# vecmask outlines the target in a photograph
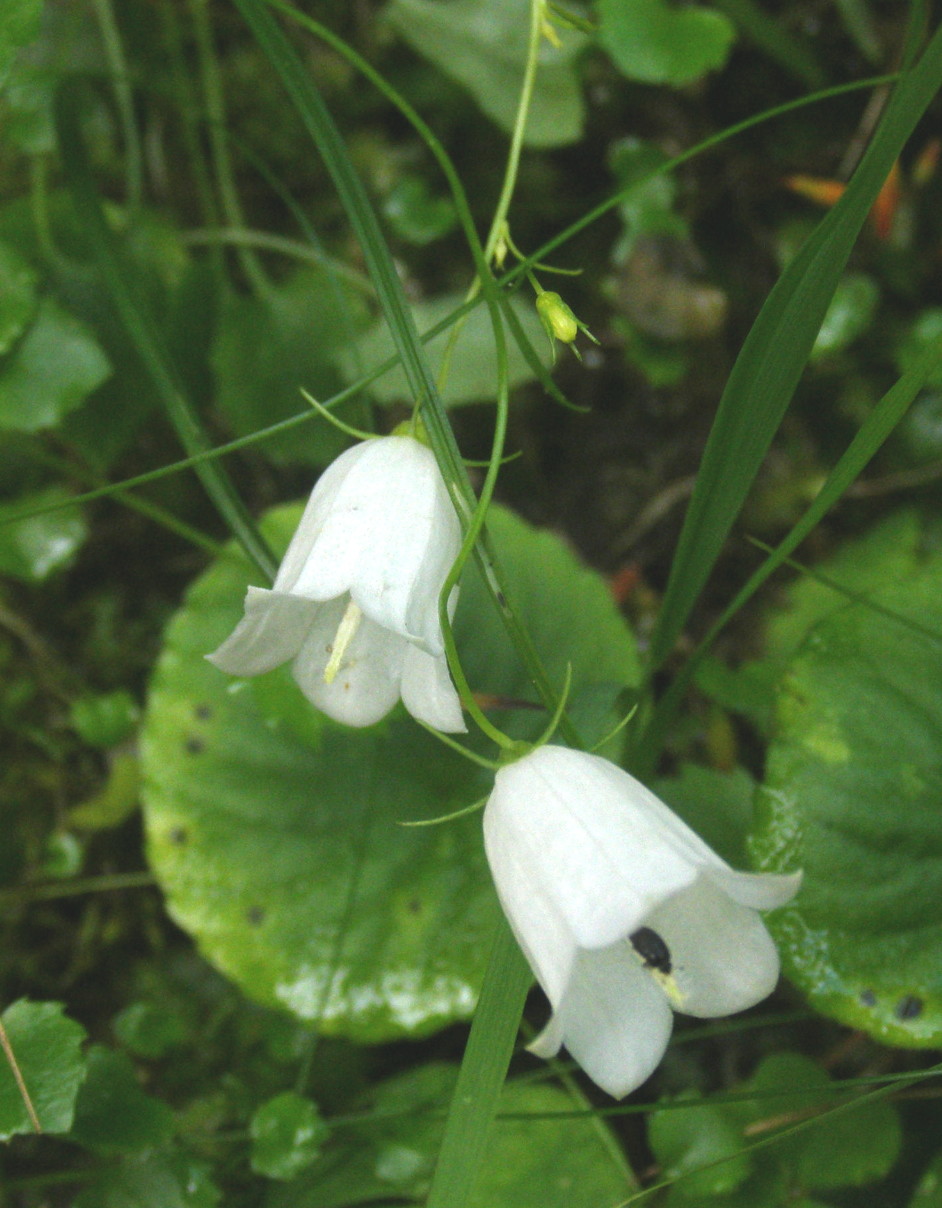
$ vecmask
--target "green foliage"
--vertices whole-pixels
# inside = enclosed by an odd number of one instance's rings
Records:
[[[458,224],[454,204],[447,198],[433,195],[423,178],[409,175],[400,179],[387,196],[383,205],[383,212],[397,234],[411,244],[422,246],[433,242],[450,232]]]
[[[95,1044],[87,1054],[87,1077],[79,1092],[71,1138],[88,1149],[105,1154],[134,1154],[161,1147],[169,1141],[174,1129],[174,1115],[170,1108],[142,1091],[130,1059],[123,1053]]]
[[[30,266],[13,247],[0,243],[0,356],[5,355],[25,330],[34,316],[38,302],[36,286],[36,275]]]
[[[511,1080],[484,1150],[528,975],[504,925],[460,1077],[450,1065],[473,1006],[499,917],[481,851],[479,814],[423,830],[397,825],[484,799],[491,780],[397,714],[366,733],[346,734],[308,707],[284,669],[247,683],[229,681],[202,660],[237,620],[250,570],[231,550],[213,555],[228,528],[273,570],[249,518],[303,490],[344,441],[318,417],[254,444],[256,430],[305,411],[301,385],[324,403],[395,354],[402,363],[337,410],[349,422],[382,432],[420,398],[435,452],[469,506],[493,432],[498,360],[487,305],[471,311],[446,367],[447,331],[422,349],[415,336],[461,306],[477,269],[463,237],[490,229],[524,78],[533,9],[527,0],[391,0],[385,5],[301,5],[331,24],[325,32],[283,0],[239,0],[232,6],[103,0],[7,0],[0,21],[0,761],[0,976],[26,998],[6,1010],[4,1026],[47,1138],[37,1135],[6,1058],[0,1055],[3,1202],[91,1208],[323,1208],[416,1203],[432,1208],[595,1208],[632,1199],[619,1121],[610,1132],[576,1091]],[[637,716],[602,749],[618,760],[625,737],[655,736],[641,763],[669,754],[656,789],[734,866],[748,865],[747,831],[763,864],[806,870],[796,903],[772,919],[789,974],[816,1010],[871,1033],[846,1049],[831,1020],[707,1025],[671,1048],[661,1079],[684,1092],[654,1113],[649,1139],[675,1208],[821,1208],[822,1203],[910,1208],[940,1200],[931,1106],[898,1114],[882,1099],[851,1101],[808,1059],[783,1051],[736,1085],[756,1053],[799,1044],[850,1075],[919,1065],[875,1044],[938,1045],[940,1031],[938,825],[939,458],[942,453],[937,290],[939,181],[914,129],[938,90],[940,49],[914,4],[910,34],[850,3],[828,12],[812,53],[786,7],[737,1],[605,0],[568,14],[546,5],[529,122],[506,216],[517,247],[578,274],[555,288],[600,339],[583,366],[561,358],[557,388],[590,415],[561,414],[508,331],[510,424],[497,495],[551,532],[490,512],[515,649],[473,562],[465,572],[456,627],[463,668],[486,710],[512,737],[535,737],[573,662],[567,721],[591,745],[637,704]],[[855,498],[830,521],[811,510],[802,557],[844,588],[804,575],[760,602],[763,630],[737,618],[661,731],[644,728],[711,622],[762,556],[726,540],[754,483],[745,527],[774,542],[853,438],[818,499],[832,506],[913,404]],[[867,62],[901,69],[843,198],[824,219],[778,184],[796,172],[844,178],[872,89],[762,117],[819,80],[853,82]],[[510,304],[540,357],[545,351],[530,286],[508,260],[480,301]],[[727,756],[767,770],[755,826],[751,774],[707,767],[715,705],[727,712]],[[150,855],[168,902],[151,883],[140,843],[136,704],[157,661],[142,743]],[[885,242],[865,218],[895,160],[901,197]],[[640,636],[639,653],[605,583],[567,550],[566,538],[607,571]],[[691,333],[682,308],[719,298],[732,317]],[[158,477],[183,451],[201,454],[197,472],[226,523],[214,518],[192,469]],[[282,548],[298,513],[271,512],[266,532]],[[695,470],[698,486],[678,551],[676,527]],[[528,657],[519,631],[531,630],[551,692]],[[789,245],[788,268],[775,286],[775,249]],[[234,436],[246,444],[222,461],[211,452]],[[113,498],[73,504],[77,493],[100,487]]]
[[[391,0],[386,12],[389,22],[414,48],[469,90],[480,108],[507,133],[513,129],[526,60],[529,19],[529,0],[454,0],[446,5],[430,0]],[[543,43],[540,53],[540,67],[530,114],[525,130],[525,142],[532,147],[559,147],[578,140],[584,120],[584,103],[572,60],[586,40],[583,36],[568,29],[562,33],[559,48]]]
[[[857,548],[854,563],[857,581],[878,584],[855,603],[831,589],[830,600],[804,604],[806,621],[825,610],[790,659],[778,693],[776,736],[769,753],[753,846],[761,867],[804,868],[805,879],[796,901],[774,916],[773,925],[788,972],[818,1009],[879,1037],[903,1045],[936,1046],[942,1033],[942,988],[939,977],[942,919],[934,905],[942,895],[937,798],[942,772],[939,756],[942,713],[936,688],[942,664],[942,557],[922,555],[909,544],[887,540],[912,520],[902,516]]]
[[[746,842],[752,821],[752,804],[756,784],[745,769],[737,768],[730,772],[688,763],[681,766],[678,776],[656,780],[653,785],[654,791],[665,801],[732,866],[742,867],[748,864]]]
[[[68,496],[59,486],[21,495],[11,503],[0,503],[0,573],[29,582],[40,583],[53,573],[64,569],[72,563],[87,537],[87,523],[80,508],[68,506]]]
[[[810,1203],[815,1192],[862,1185],[883,1177],[896,1161],[902,1141],[897,1107],[879,1099],[837,1100],[829,1079],[821,1067],[799,1053],[785,1052],[766,1057],[735,1099],[676,1100],[652,1114],[648,1139],[668,1179],[675,1180],[666,1199],[671,1208],[712,1205],[716,1208],[777,1208],[784,1203]],[[768,1148],[763,1142],[778,1129],[782,1140]],[[757,1138],[762,1148],[752,1149]]]
[[[71,713],[71,723],[84,741],[93,746],[108,748],[114,746],[128,738],[136,727],[139,717],[139,708],[130,693],[124,689],[109,693],[85,696],[73,702]]]
[[[632,0],[631,4],[616,0],[598,0],[596,7],[599,20],[599,40],[621,72],[629,79],[651,84],[685,85],[724,65],[735,37],[734,27],[724,15],[704,6],[681,6],[665,0]]]
[[[913,323],[905,328],[905,332],[896,349],[896,364],[899,371],[903,372],[914,364],[926,348],[930,346],[942,336],[942,308],[931,307],[924,310],[918,315]],[[942,386],[942,366],[930,377],[928,385]]]
[[[332,395],[341,385],[335,365],[338,348],[347,344],[362,327],[365,317],[362,302],[324,269],[300,269],[276,286],[270,284],[260,296],[240,295],[226,290],[210,356],[217,384],[217,402],[236,435],[246,435],[303,411],[307,406],[301,394],[302,387],[319,400]],[[264,441],[264,450],[276,463],[299,462],[323,465],[342,452],[346,438],[331,425],[319,419]],[[362,406],[349,404],[337,410],[338,418],[357,427],[365,423]]]
[[[844,276],[838,284],[812,348],[811,359],[817,360],[845,349],[867,331],[874,320],[879,300],[879,287],[872,277],[861,273],[852,273]]]
[[[115,1035],[127,1050],[138,1057],[154,1060],[165,1056],[173,1050],[181,1048],[188,1041],[188,1030],[182,1017],[166,1002],[160,1006],[145,1000],[139,1000],[130,1004],[117,1015],[113,1022]]]
[[[460,332],[450,356],[449,372],[442,391],[443,402],[449,406],[493,400],[497,390],[497,364],[492,327],[485,307],[479,306],[459,321]],[[347,379],[354,380],[365,368],[376,368],[393,355],[395,348],[387,325],[381,321],[373,325],[351,348],[340,353]],[[420,333],[431,330],[455,311],[465,299],[455,294],[416,304],[411,309]],[[408,403],[411,396],[403,369],[398,365],[371,384],[370,389],[376,401],[383,404]],[[521,297],[514,297],[511,303],[525,333],[548,363],[545,337],[535,308]],[[508,379],[511,388],[532,380],[535,375],[515,343],[508,346]],[[452,330],[448,328],[425,344],[432,365],[438,368],[449,346]]]
[[[45,299],[40,304],[35,318],[16,345],[0,363],[0,428],[31,432],[54,426],[79,405],[108,378],[111,372],[109,361],[86,325],[65,310],[52,299]]]
[[[441,1112],[456,1080],[454,1067],[430,1063],[376,1085],[359,1103],[363,1122],[338,1128],[326,1147],[321,1163],[293,1182],[273,1192],[265,1208],[338,1208],[361,1201],[424,1202],[440,1142],[443,1123]],[[496,1120],[478,1185],[469,1199],[469,1208],[561,1208],[618,1202],[630,1189],[630,1181],[612,1158],[591,1118],[553,1118],[553,1114],[573,1110],[573,1098],[554,1087],[511,1080],[501,1093],[500,1112],[522,1117]]]
[[[222,641],[240,617],[248,569],[227,553],[193,588],[167,633],[141,737],[149,855],[176,921],[197,937],[204,952],[253,996],[318,1023],[322,1030],[368,1041],[428,1032],[472,1012],[497,911],[481,847],[479,818],[472,816],[430,828],[406,829],[400,823],[448,814],[486,795],[489,779],[414,725],[402,711],[363,732],[344,728],[312,710],[284,668],[234,686],[202,658]],[[554,682],[561,685],[571,664],[573,693],[597,684],[634,685],[639,675],[634,644],[600,580],[577,563],[556,539],[496,510],[491,518],[494,537],[511,570],[511,586]],[[478,576],[468,574],[454,625],[466,672],[483,692],[515,702],[532,696]],[[534,738],[546,724],[542,713],[511,707],[500,720],[513,735]],[[271,514],[264,529],[279,548],[284,547],[301,513],[293,507]],[[573,631],[570,618],[578,613],[584,624]],[[615,724],[610,714],[597,738]]]
[[[222,1193],[212,1179],[205,1163],[182,1158],[169,1158],[162,1154],[144,1154],[123,1159],[115,1165],[102,1168],[91,1184],[82,1190],[74,1201],[73,1208],[215,1208],[222,1202]]]
[[[0,88],[5,84],[11,62],[21,47],[38,36],[44,0],[10,0],[0,21]]]
[[[81,1025],[65,1016],[63,1004],[53,1002],[33,1003],[22,998],[6,1009],[2,1016],[4,1030],[31,1103],[43,1131],[51,1133],[65,1133],[71,1128],[76,1106],[76,1097],[86,1073],[85,1061],[79,1049],[86,1034]],[[34,1133],[34,1125],[20,1087],[6,1055],[0,1053],[0,1139],[6,1140],[15,1135]]]
[[[284,1092],[269,1100],[258,1108],[249,1124],[252,1141],[251,1165],[254,1171],[274,1179],[291,1180],[314,1163],[319,1157],[323,1143],[329,1134],[329,1128],[321,1118],[315,1103],[293,1092]]]

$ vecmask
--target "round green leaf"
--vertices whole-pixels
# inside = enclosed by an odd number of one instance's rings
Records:
[[[65,1016],[62,1004],[53,1002],[31,1003],[24,999],[14,1003],[3,1013],[2,1020],[8,1041],[34,1109],[44,1132],[59,1133],[67,1132],[72,1123],[76,1097],[85,1074],[85,1062],[79,1050],[86,1034],[81,1025]],[[31,1134],[34,1130],[26,1105],[6,1055],[0,1052],[0,1141],[21,1133]]]
[[[631,80],[682,86],[724,65],[735,36],[734,27],[724,15],[704,6],[672,4],[664,0],[598,0],[599,40],[621,72]]]
[[[663,1169],[663,1178],[683,1179],[682,1198],[710,1197],[728,1194],[740,1186],[750,1176],[752,1164],[741,1129],[733,1118],[722,1107],[708,1104],[698,1107],[667,1108],[652,1113],[649,1124],[649,1143]]]
[[[59,488],[53,487],[21,496],[11,502],[0,504],[0,573],[30,582],[41,582],[56,570],[64,569],[71,563],[87,536],[87,527],[82,509],[67,505],[68,495]],[[34,508],[37,514],[25,516]]]
[[[408,174],[398,181],[386,198],[383,207],[383,213],[399,236],[408,242],[421,246],[431,243],[445,235],[457,225],[457,217],[454,205],[450,198],[432,195],[424,178]]]
[[[227,551],[195,585],[168,630],[152,686],[142,737],[143,797],[151,862],[167,894],[169,910],[215,964],[259,1000],[318,1022],[322,1030],[365,1041],[425,1033],[472,1012],[498,910],[482,852],[478,815],[427,828],[403,828],[400,822],[444,815],[486,797],[492,778],[428,735],[398,708],[382,723],[364,730],[347,729],[320,715],[302,698],[285,667],[251,681],[231,681],[204,660],[237,623],[251,572],[239,556]],[[510,587],[555,683],[562,684],[571,661],[574,696],[596,684],[633,685],[640,678],[634,644],[601,578],[580,566],[559,540],[493,508],[488,522],[511,577]],[[473,570],[464,577],[455,634],[474,689],[513,702],[534,700],[494,609]],[[520,737],[535,737],[547,723],[543,711],[516,706],[495,716],[504,729]],[[274,548],[285,548],[301,511],[293,507],[272,512],[263,527]]]
[[[868,601],[837,607],[815,625],[792,659],[779,691],[777,737],[770,750],[765,783],[759,795],[754,851],[763,869],[805,869],[803,886],[792,904],[769,917],[788,973],[817,1009],[894,1044],[935,1047],[942,1041],[942,815],[939,810],[942,771],[942,559],[934,557],[901,584],[898,576]]]
[[[293,1178],[316,1161],[330,1129],[322,1119],[315,1103],[293,1092],[285,1092],[267,1101],[254,1113],[250,1125],[250,1133],[252,1140],[251,1166],[254,1171],[272,1178],[287,1180]]]
[[[103,351],[84,323],[47,298],[40,303],[37,317],[0,368],[0,428],[31,432],[54,426],[108,378],[111,367]]]

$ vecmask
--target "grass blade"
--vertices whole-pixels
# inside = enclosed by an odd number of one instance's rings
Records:
[[[796,388],[825,313],[862,224],[902,148],[942,83],[942,29],[937,31],[916,65],[903,76],[892,96],[876,132],[842,198],[826,216],[776,283],[743,345],[720,402],[682,530],[651,649],[651,668],[657,668],[668,655],[713,567]]]

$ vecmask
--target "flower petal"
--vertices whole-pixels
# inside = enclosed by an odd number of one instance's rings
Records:
[[[292,591],[317,600],[329,599],[348,592],[368,618],[423,645],[431,654],[442,654],[443,647],[436,600],[460,546],[460,526],[432,452],[413,438],[392,436],[371,440],[346,453],[329,468],[316,487],[301,526],[308,528],[305,538],[291,554]],[[299,554],[306,543],[303,565]]]
[[[621,941],[606,948],[578,953],[563,1000],[549,1024],[530,1047],[538,1056],[552,1056],[561,1041],[590,1078],[607,1093],[620,1098],[637,1088],[649,1077],[663,1056],[672,1028],[672,1013],[664,994],[631,953],[627,941]]]
[[[306,568],[312,551],[326,520],[352,471],[363,458],[369,455],[370,442],[365,442],[345,451],[326,468],[316,483],[277,573],[273,586],[275,590],[299,594],[312,599],[327,600],[343,593],[345,588],[323,595],[314,595],[298,588],[299,581]]]
[[[570,929],[543,881],[540,869],[527,859],[504,828],[505,814],[492,808],[493,796],[485,808],[483,823],[484,842],[488,861],[502,907],[521,949],[554,1008],[562,1001],[576,955],[576,944]]]
[[[784,905],[797,893],[802,881],[802,873],[784,874],[738,872],[731,869],[711,870],[706,875],[732,899],[744,906],[760,910],[771,910]]]
[[[711,1018],[744,1010],[768,996],[775,987],[780,969],[777,949],[757,912],[733,900],[714,883],[712,876],[702,876],[696,884],[660,906],[644,922],[661,936],[670,951],[673,977],[683,999],[676,1007],[685,1013],[703,1018]]]
[[[589,948],[605,947],[632,932],[659,903],[692,884],[703,866],[727,867],[641,783],[602,758],[548,744],[500,770],[487,809],[505,844],[515,848],[570,929],[578,945]],[[541,943],[539,935],[527,935],[532,948]]]
[[[227,640],[214,652],[205,657],[221,670],[234,675],[251,676],[266,672],[295,656],[316,619],[320,606],[307,600],[277,591],[250,586],[246,596],[243,617]]]
[[[446,657],[442,654],[436,658],[410,643],[405,655],[401,684],[401,692],[403,703],[410,714],[419,721],[446,733],[465,732],[467,728],[463,718],[460,698],[451,680]]]
[[[328,685],[324,676],[333,641],[349,600],[343,597],[318,607],[317,622],[310,630],[292,667],[294,678],[305,695],[314,705],[336,721],[358,727],[371,725],[383,718],[398,700],[403,661],[410,647],[406,640],[381,628],[364,616],[347,648],[343,661],[334,679]]]

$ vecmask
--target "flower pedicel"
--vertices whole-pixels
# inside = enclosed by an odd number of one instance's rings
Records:
[[[639,1086],[659,1063],[670,1037],[674,1009],[705,1019],[734,1013],[757,1003],[773,990],[779,973],[779,955],[757,911],[784,905],[797,891],[802,876],[735,872],[659,799],[627,773],[600,757],[548,744],[499,770],[484,815],[484,842],[500,901],[521,947],[553,1007],[552,1019],[530,1049],[542,1058],[555,1055],[563,1043],[597,1085],[619,1098]]]

